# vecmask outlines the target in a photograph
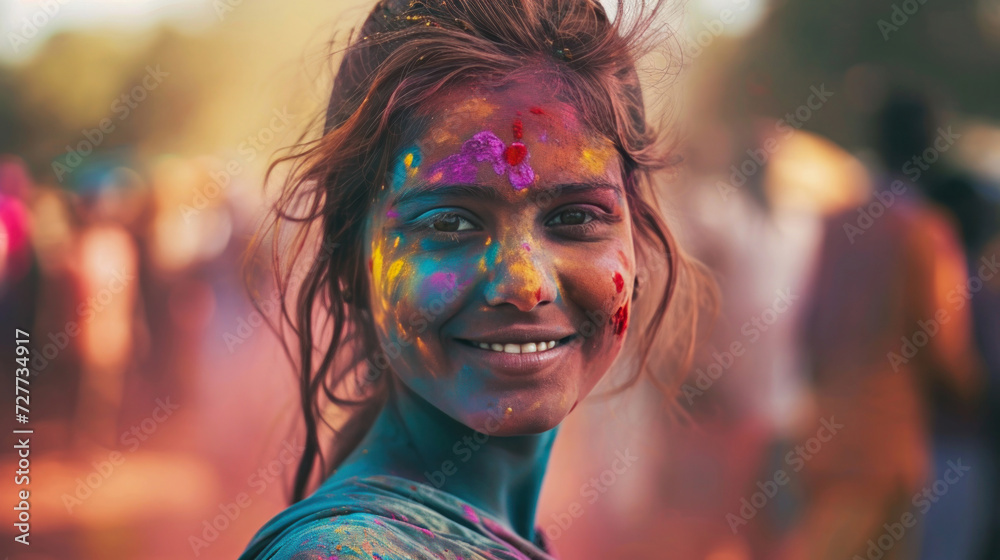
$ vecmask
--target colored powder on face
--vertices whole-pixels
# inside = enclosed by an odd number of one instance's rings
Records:
[[[428,279],[428,281],[433,290],[439,293],[454,290],[456,286],[456,275],[453,273],[435,272]]]
[[[535,175],[532,168],[527,163],[526,159],[522,163],[511,168],[508,177],[511,184],[516,190],[521,190],[531,185],[535,180]]]
[[[397,213],[396,211],[391,209],[386,212],[386,216],[389,218],[395,218],[399,217],[398,211]]]
[[[541,301],[541,288],[538,288],[538,289],[535,294],[535,297],[537,301]]]
[[[534,183],[535,175],[529,164],[527,147],[519,142],[514,142],[508,148],[492,131],[481,131],[465,142],[458,153],[447,157],[433,166],[429,173],[431,182],[442,180],[458,184],[475,182],[478,171],[477,163],[489,162],[498,176],[507,173],[511,185],[518,191]]]
[[[587,148],[587,149],[582,150],[580,160],[581,167],[593,175],[600,175],[604,173],[605,162],[606,160],[602,156],[606,156],[606,152],[603,150],[598,151]]]
[[[548,141],[547,131],[543,131],[540,136],[539,139],[540,141],[544,143]]]
[[[521,119],[515,119],[512,126],[513,131],[513,135],[516,140],[522,139],[523,133],[523,127]]]
[[[624,287],[624,280],[620,273],[616,272],[613,278],[617,293],[621,293]]]
[[[525,242],[526,243],[522,243],[522,248],[530,252],[531,249],[530,248],[529,244]]]
[[[614,334],[621,335],[626,331],[628,320],[628,302],[623,306],[619,307],[609,322],[613,326]]]
[[[514,166],[519,165],[525,158],[527,154],[527,149],[525,145],[519,142],[514,142],[505,149],[504,156],[509,165]]]
[[[546,113],[539,107],[531,107],[530,110],[531,113],[537,115],[543,115]]]
[[[370,272],[371,272],[374,278],[378,279],[382,273],[382,256],[381,245],[374,247],[372,254],[372,257],[369,263]]]
[[[404,264],[403,260],[395,260],[390,266],[387,275],[387,282],[391,284],[394,282],[403,270]]]
[[[496,135],[489,131],[483,131],[464,142],[459,152],[448,157],[435,164],[431,171],[432,176],[440,172],[444,180],[455,183],[471,183],[475,181],[478,170],[476,163],[487,161],[491,162],[496,174],[502,174],[505,170],[501,156],[504,150],[504,144]]]
[[[405,150],[396,161],[393,167],[390,178],[390,183],[394,188],[398,188],[404,182],[407,177],[411,178],[417,174],[422,158],[419,148],[411,147]]]

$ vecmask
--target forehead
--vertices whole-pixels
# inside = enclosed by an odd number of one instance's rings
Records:
[[[502,89],[483,91],[457,89],[443,94],[419,111],[420,130],[414,141],[403,146],[397,155],[396,169],[389,180],[395,192],[419,185],[448,184],[474,184],[497,189],[506,193],[523,194],[545,186],[594,182],[621,184],[621,161],[613,143],[587,125],[576,108],[556,98],[542,80],[520,80]]]

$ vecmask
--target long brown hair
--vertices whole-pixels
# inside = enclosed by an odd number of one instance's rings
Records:
[[[270,241],[270,257],[281,297],[280,335],[289,326],[294,336],[284,347],[299,372],[300,403],[305,426],[306,443],[294,480],[292,500],[303,500],[313,480],[326,478],[360,442],[384,404],[389,385],[377,358],[381,354],[368,306],[369,286],[364,258],[364,224],[387,176],[391,159],[420,106],[444,90],[464,84],[499,85],[516,71],[531,67],[552,72],[564,100],[578,109],[585,123],[614,142],[624,162],[626,192],[640,251],[639,292],[646,298],[657,296],[648,311],[648,323],[638,339],[638,364],[621,388],[631,385],[643,371],[668,392],[678,382],[676,373],[664,368],[657,376],[648,365],[651,351],[670,310],[674,345],[682,356],[671,363],[682,368],[690,361],[698,305],[673,303],[694,270],[692,263],[682,254],[662,218],[650,175],[673,164],[672,153],[656,129],[647,123],[635,61],[650,48],[650,39],[663,40],[666,36],[655,23],[663,0],[633,6],[617,0],[617,17],[612,20],[597,0],[384,0],[377,4],[342,55],[320,138],[299,143],[269,167],[268,178],[280,164],[289,166],[271,221],[255,241],[256,249]],[[333,438],[320,438],[324,429],[332,430]],[[294,272],[297,263],[305,269],[300,278]],[[294,227],[291,235],[284,234],[290,221]]]

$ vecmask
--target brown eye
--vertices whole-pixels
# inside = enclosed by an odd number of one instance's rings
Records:
[[[474,226],[466,219],[456,214],[444,214],[435,219],[432,223],[433,228],[438,231],[445,232],[456,232],[465,230],[474,229]]]
[[[551,225],[580,225],[588,222],[593,218],[589,213],[578,209],[569,209],[559,213],[548,223]]]

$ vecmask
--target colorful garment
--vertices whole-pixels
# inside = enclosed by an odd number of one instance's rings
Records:
[[[499,521],[450,494],[427,485],[392,476],[372,476],[327,481],[313,495],[281,512],[261,529],[241,556],[239,560],[414,560],[433,559],[456,560],[554,560],[539,529],[536,542],[530,542],[501,525]]]

